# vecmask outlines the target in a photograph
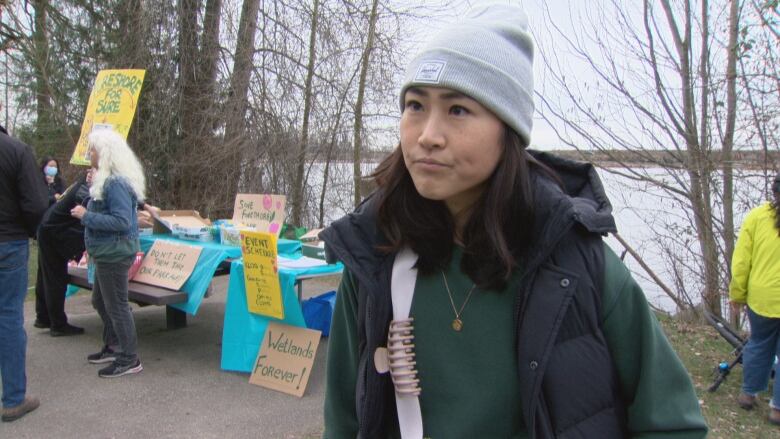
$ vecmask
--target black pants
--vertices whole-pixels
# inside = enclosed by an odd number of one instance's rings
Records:
[[[36,321],[50,324],[53,329],[61,328],[67,325],[67,317],[64,309],[68,280],[67,266],[69,260],[80,257],[84,250],[83,234],[67,233],[60,233],[59,236],[41,229],[38,234],[38,266],[36,286]]]

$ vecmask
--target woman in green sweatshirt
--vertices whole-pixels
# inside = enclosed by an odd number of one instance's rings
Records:
[[[400,146],[377,167],[374,177],[379,189],[356,210],[321,233],[328,253],[345,264],[329,341],[324,437],[331,438],[624,438],[704,438],[707,432],[690,379],[662,333],[642,293],[618,258],[603,243],[600,236],[615,230],[610,206],[593,166],[529,150],[533,110],[532,43],[524,14],[515,7],[494,5],[475,9],[468,18],[433,38],[408,67],[401,92]]]

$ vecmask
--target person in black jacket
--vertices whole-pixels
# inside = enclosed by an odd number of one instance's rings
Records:
[[[0,339],[0,374],[2,378],[2,422],[13,421],[36,409],[39,404],[38,399],[26,396],[26,335],[23,325],[23,306],[27,288],[27,264],[29,252],[29,237],[33,237],[41,217],[47,206],[46,188],[42,180],[30,147],[8,135],[4,127],[0,126],[0,270]]]
[[[49,205],[53,204],[61,197],[65,187],[65,183],[61,176],[61,171],[58,160],[50,156],[45,156],[40,163],[40,167],[43,177],[48,189]]]
[[[36,287],[36,319],[33,325],[37,328],[49,328],[52,337],[77,335],[84,334],[84,329],[70,324],[65,313],[65,303],[68,280],[68,261],[80,259],[85,250],[84,235],[84,227],[78,219],[71,216],[70,211],[77,206],[86,206],[89,200],[89,189],[94,171],[92,167],[70,187],[66,190],[60,199],[46,211],[37,232],[38,244],[38,269]],[[151,212],[160,210],[151,204],[140,202],[138,206],[139,225],[152,226]]]
[[[79,220],[70,216],[70,210],[77,205],[85,205],[88,198],[92,170],[90,169],[68,188],[55,204],[49,207],[44,216],[37,233],[38,243],[38,267],[36,287],[36,319],[34,324],[35,328],[50,328],[50,335],[57,336],[79,335],[84,332],[83,328],[69,324],[64,310],[68,279],[67,267],[68,261],[80,259],[85,249],[84,240],[84,229]]]

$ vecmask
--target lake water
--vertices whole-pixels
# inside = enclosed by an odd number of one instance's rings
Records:
[[[680,201],[679,197],[644,183],[604,170],[599,170],[605,189],[612,203],[619,233],[642,257],[663,282],[673,290],[683,290],[692,303],[699,303],[703,286],[699,275],[702,271],[699,246],[693,226],[693,213],[686,203]],[[734,224],[737,229],[750,209],[763,202],[764,177],[756,171],[736,170],[734,182]],[[667,311],[675,312],[676,308],[673,302],[629,254],[624,260],[652,304]],[[688,184],[687,175],[674,175],[663,169],[641,169],[649,176],[677,188]],[[624,247],[611,236],[605,241],[620,255]],[[717,216],[721,217],[721,205],[719,196],[714,196],[711,203]],[[728,267],[724,265],[720,268],[725,276],[729,272]]]
[[[626,174],[627,169],[613,169],[609,171],[601,169],[599,173],[611,202],[619,233],[670,288],[685,291],[693,303],[698,303],[702,286],[697,273],[701,272],[697,255],[699,247],[692,224],[692,213],[681,201],[651,185],[620,174]],[[352,210],[352,163],[337,163],[331,166],[328,189],[326,193],[324,223],[328,224]],[[735,181],[735,226],[739,226],[745,214],[763,200],[763,176],[758,172],[739,171]],[[674,303],[630,255],[626,254],[624,260],[652,304],[666,311],[675,312],[676,308]],[[688,184],[685,174],[676,175],[662,169],[640,169],[648,176],[675,187]],[[309,178],[311,194],[316,194],[318,204],[321,190],[323,165],[319,163],[312,166]],[[620,256],[625,248],[612,236],[606,238],[606,242]],[[376,164],[367,164],[362,167],[363,176],[369,174]],[[712,203],[717,212],[720,204],[716,198]]]

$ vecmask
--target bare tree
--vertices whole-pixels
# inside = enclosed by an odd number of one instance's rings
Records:
[[[304,85],[303,96],[304,103],[300,145],[297,156],[297,165],[293,184],[292,215],[291,221],[293,225],[298,225],[302,224],[302,216],[304,201],[304,179],[306,155],[309,138],[309,123],[313,97],[312,94],[312,81],[314,74],[315,61],[316,57],[317,25],[318,18],[319,0],[314,0],[313,8],[311,16],[311,23],[308,56],[308,60]]]
[[[373,0],[370,13],[368,17],[368,31],[363,52],[361,59],[361,67],[360,78],[358,84],[358,92],[355,104],[355,113],[353,157],[354,193],[354,205],[356,208],[362,199],[360,182],[362,177],[361,167],[360,166],[362,162],[361,157],[362,143],[364,95],[366,86],[366,80],[371,53],[373,49],[377,17],[378,0]]]
[[[723,226],[720,238],[724,245],[724,252],[725,264],[730,270],[731,264],[731,259],[735,246],[733,178],[733,153],[737,107],[737,60],[739,56],[739,43],[738,38],[739,20],[739,5],[737,0],[731,0],[729,10],[729,20],[726,77],[726,110],[725,131],[722,141],[722,154],[721,158],[723,189]],[[721,312],[719,305],[714,311]],[[720,306],[720,293],[717,297]]]
[[[77,136],[95,74],[105,68],[143,68],[147,72],[129,140],[143,162],[149,178],[148,198],[164,208],[194,208],[211,217],[229,217],[236,191],[287,193],[294,224],[307,226],[321,224],[354,208],[355,181],[365,160],[375,160],[375,151],[384,147],[386,127],[397,117],[393,81],[404,46],[399,44],[401,24],[407,13],[371,0],[345,0],[329,2],[302,0],[163,0],[152,2],[140,0],[63,0],[54,8],[47,8],[48,53],[58,53],[43,64],[36,63],[33,3],[20,3],[0,28],[0,42],[12,41],[21,48],[16,56],[11,56],[6,89],[19,90],[16,101],[22,133],[37,135],[36,123],[46,121],[38,116],[35,65],[45,66],[46,89],[56,130]],[[63,143],[63,154],[71,153],[74,140]],[[357,127],[350,121],[358,115]]]
[[[259,0],[244,0],[241,13],[238,35],[233,64],[233,69],[230,81],[230,90],[226,108],[226,118],[224,142],[224,155],[227,162],[238,173],[224,185],[223,197],[227,200],[232,200],[237,192],[242,162],[242,148],[245,144],[247,100],[247,95],[250,83],[255,48],[254,44],[259,6]]]
[[[678,306],[692,288],[708,308],[718,313],[728,284],[728,267],[734,239],[734,167],[733,151],[736,147],[751,148],[743,131],[736,129],[750,126],[745,99],[740,101],[740,78],[750,77],[752,73],[738,70],[746,49],[738,33],[743,27],[737,2],[720,1],[678,2],[644,0],[640,5],[610,0],[571,11],[573,31],[549,19],[549,29],[566,40],[566,48],[548,46],[542,37],[537,37],[546,68],[544,73],[557,92],[540,92],[541,114],[555,126],[563,143],[581,150],[597,150],[615,166],[604,169],[649,191],[685,213],[684,217],[646,218],[650,229],[649,221],[667,221],[656,229],[655,240],[665,247],[670,273],[684,273],[685,284],[674,293]],[[728,17],[727,26],[711,26],[721,16]],[[765,105],[752,119],[759,119],[769,116]],[[695,247],[682,244],[690,233],[694,238]],[[692,254],[695,258],[668,257],[678,252]]]
[[[38,145],[51,134],[51,121],[53,110],[48,85],[49,51],[47,18],[48,14],[49,4],[48,0],[33,0],[34,16],[34,28],[33,39],[35,64],[34,65],[36,81],[36,111],[37,115],[36,122],[36,130],[37,134],[36,143]],[[45,148],[49,154],[54,153],[53,148],[50,146]]]

